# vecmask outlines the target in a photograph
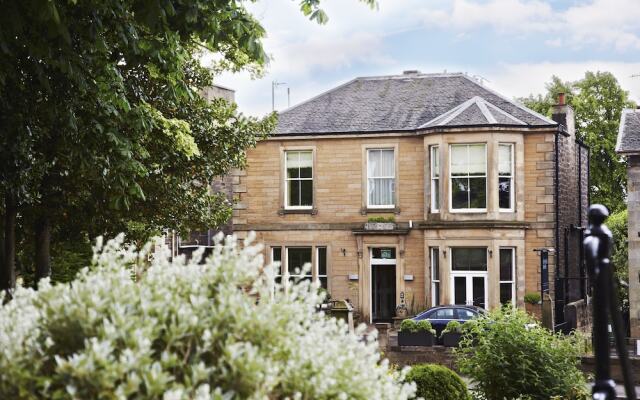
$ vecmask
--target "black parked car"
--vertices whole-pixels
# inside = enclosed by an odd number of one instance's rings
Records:
[[[430,308],[412,318],[414,321],[424,320],[428,320],[437,333],[436,337],[440,338],[442,332],[449,321],[456,320],[462,324],[463,323],[469,320],[486,314],[487,312],[482,308],[476,306],[456,305],[444,305]]]

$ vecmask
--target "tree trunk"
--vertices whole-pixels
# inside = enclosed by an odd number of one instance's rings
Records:
[[[15,248],[16,244],[15,231],[17,209],[14,196],[9,193],[5,195],[5,210],[4,233],[4,256],[1,264],[0,265],[0,290],[7,290],[15,288],[15,256],[16,252]]]
[[[48,216],[41,215],[37,219],[35,225],[35,252],[36,274],[36,282],[43,278],[50,276],[51,272],[50,259],[51,222]]]

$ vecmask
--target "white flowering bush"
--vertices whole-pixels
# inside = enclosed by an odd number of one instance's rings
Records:
[[[123,238],[119,237],[103,246],[100,239],[95,247],[92,265],[82,270],[76,280],[68,284],[51,285],[45,279],[37,291],[23,288],[16,290],[14,298],[0,308],[0,399],[314,399],[406,399],[413,396],[414,386],[402,382],[403,372],[394,372],[379,355],[376,342],[347,332],[343,323],[315,311],[321,299],[316,286],[305,282],[295,283],[285,291],[273,282],[273,266],[264,266],[259,246],[250,245],[240,246],[233,238],[218,246],[202,265],[197,256],[188,261],[180,257],[171,262],[165,253],[149,256],[151,245],[140,251],[123,246]]]

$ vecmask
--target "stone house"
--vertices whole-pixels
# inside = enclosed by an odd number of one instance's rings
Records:
[[[616,152],[627,157],[628,162],[627,173],[628,237],[629,283],[628,287],[630,308],[629,313],[631,337],[640,337],[640,109],[625,109],[622,113],[616,147]]]
[[[575,139],[573,110],[561,100],[554,108],[551,120],[489,89],[464,74],[425,74],[408,70],[401,75],[357,78],[280,113],[276,131],[247,153],[248,164],[236,187],[238,198],[233,217],[234,233],[242,236],[253,230],[265,245],[265,258],[282,263],[281,275],[299,276],[298,268],[309,262],[312,267],[304,278],[318,280],[335,299],[349,299],[365,321],[389,321],[401,303],[412,313],[437,304],[472,304],[490,309],[509,302],[523,308],[525,293],[541,291],[540,249],[549,250],[550,292],[556,308],[556,323],[563,323],[563,308],[566,303],[586,296],[580,246],[588,202],[588,149]],[[369,224],[369,220],[388,223]]]

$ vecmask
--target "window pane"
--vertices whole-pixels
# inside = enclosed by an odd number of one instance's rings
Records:
[[[435,314],[432,318],[437,319],[453,319],[454,317],[454,309],[450,308],[442,308],[444,309],[437,310]]]
[[[295,151],[287,151],[286,154],[286,162],[287,168],[299,168],[300,166],[299,160],[300,158],[299,152]]]
[[[452,208],[456,209],[465,208],[469,207],[468,197],[469,195],[468,178],[451,178],[452,204]]]
[[[299,164],[300,168],[311,168],[312,166],[313,159],[312,152],[310,151],[301,151],[303,152],[299,152]]]
[[[432,177],[439,177],[439,161],[438,146],[432,146],[431,149],[431,173]]]
[[[290,167],[289,163],[288,165],[287,163],[287,178],[299,178],[299,175],[300,169],[296,167],[294,168]]]
[[[439,206],[440,193],[439,192],[439,179],[433,179],[432,182],[432,198],[433,203],[432,208],[437,211],[440,207]]]
[[[311,263],[312,255],[312,251],[311,247],[299,248],[287,248],[288,260],[288,270],[290,274],[295,275],[297,274],[296,269],[301,269],[307,263]],[[311,275],[311,271],[307,271],[307,275]]]
[[[467,161],[468,157],[467,145],[452,145],[450,157],[451,161],[451,175],[468,175]]]
[[[513,287],[512,283],[501,283],[500,286],[500,303],[503,304],[508,304],[512,303],[513,299]]]
[[[282,259],[282,249],[279,247],[274,247],[270,249],[272,250],[272,262],[276,262],[281,263]],[[276,275],[281,275],[282,271],[282,265],[281,265],[275,271]]]
[[[464,309],[457,309],[458,319],[465,320],[469,320],[474,318],[476,316],[475,315],[472,311]]]
[[[318,247],[317,250],[318,275],[322,276],[323,275],[327,275],[326,259],[326,255],[327,249],[324,247]]]
[[[369,205],[394,205],[394,194],[395,178],[369,178]]]
[[[458,277],[454,277],[454,304],[461,305],[466,304],[466,277],[456,276]]]
[[[301,181],[297,180],[287,180],[288,190],[288,206],[301,206],[300,197],[300,185]]]
[[[437,248],[432,248],[431,252],[432,274],[432,279],[437,281],[440,279],[439,276],[439,249]]]
[[[469,181],[470,190],[469,201],[469,208],[476,209],[482,209],[486,208],[486,178],[470,178]]]
[[[499,175],[506,175],[510,176],[512,172],[511,170],[512,166],[511,164],[512,156],[511,154],[512,150],[512,145],[499,145]]]
[[[313,206],[313,180],[303,180],[299,181],[300,187],[300,193],[301,197],[300,204],[302,206]]]
[[[326,277],[320,277],[319,279],[321,287],[325,289],[325,291],[328,287],[328,278]]]
[[[500,249],[500,281],[513,281],[513,253],[514,253],[512,249]]]
[[[472,279],[473,301],[473,305],[480,307],[485,308],[485,277],[479,277],[475,276],[470,279]]]
[[[511,186],[511,178],[500,177],[498,182],[499,198],[499,208],[504,209],[512,209],[511,199],[511,195],[512,191]]]
[[[437,306],[440,305],[440,284],[439,282],[435,282],[433,283],[434,297],[434,302],[433,306]]]
[[[452,260],[452,270],[461,271],[487,271],[487,259],[486,248],[451,248]]]
[[[486,175],[486,153],[484,143],[479,145],[469,145],[469,162],[468,171],[470,175]]]

